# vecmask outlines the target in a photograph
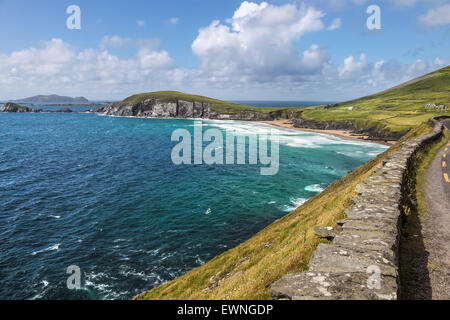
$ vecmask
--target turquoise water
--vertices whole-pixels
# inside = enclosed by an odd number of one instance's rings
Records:
[[[280,131],[280,170],[276,176],[261,176],[259,165],[176,166],[171,163],[172,131],[181,127],[193,131],[193,120],[143,119],[123,118],[74,113],[70,114],[0,114],[0,299],[126,299],[191,270],[230,248],[234,247],[322,190],[329,184],[384,150],[383,146],[340,139],[330,136],[286,130]],[[204,128],[235,129],[238,135],[250,132],[267,132],[271,126],[256,123],[204,121]],[[68,290],[66,270],[72,264],[81,268],[82,290]]]

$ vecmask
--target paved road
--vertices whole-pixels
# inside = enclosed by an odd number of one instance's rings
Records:
[[[432,299],[450,299],[450,142],[440,150],[432,162],[425,175],[425,182],[424,187],[427,209],[427,213],[423,220],[423,233],[425,245],[425,249],[428,253],[428,267]],[[450,120],[446,120],[443,124],[450,129]]]

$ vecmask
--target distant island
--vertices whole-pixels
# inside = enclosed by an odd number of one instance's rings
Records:
[[[11,101],[15,103],[32,104],[89,104],[89,100],[84,97],[73,97],[54,95],[39,95],[31,97],[15,100]]]

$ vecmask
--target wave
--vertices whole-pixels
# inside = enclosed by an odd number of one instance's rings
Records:
[[[59,250],[60,245],[59,243],[54,245],[53,245],[45,249],[36,251],[33,252],[32,255],[37,255],[37,254],[49,251],[52,251]]]
[[[320,193],[321,192],[325,189],[318,184],[312,184],[314,185],[309,185],[304,188],[305,191],[312,192]]]
[[[302,198],[291,198],[291,203],[288,205],[284,205],[281,209],[285,212],[290,212],[296,209],[305,203],[308,199]]]
[[[280,144],[297,148],[319,148],[337,144],[342,145],[369,146],[378,148],[376,151],[371,150],[371,152],[376,152],[376,155],[385,150],[385,146],[369,142],[345,139],[331,135],[321,133],[309,132],[292,129],[277,127],[269,124],[254,122],[249,122],[233,120],[203,120],[201,124],[205,127],[213,127],[234,132],[234,135],[240,135],[253,136],[267,134],[271,133],[272,130],[277,130]],[[349,152],[348,156],[356,156]]]

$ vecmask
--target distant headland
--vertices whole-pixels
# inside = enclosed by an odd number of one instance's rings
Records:
[[[54,95],[38,95],[21,99],[11,101],[15,103],[30,104],[44,104],[48,105],[67,104],[89,104],[90,101],[84,97],[75,97],[61,96],[53,94]]]

